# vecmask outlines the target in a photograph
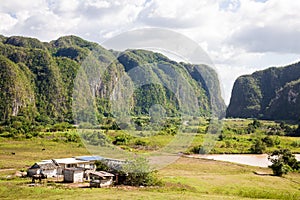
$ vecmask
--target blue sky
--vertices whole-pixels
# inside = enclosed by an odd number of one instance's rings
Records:
[[[217,70],[224,89],[224,98],[228,104],[233,83],[239,75],[246,74],[271,66],[279,66],[299,61],[300,45],[300,1],[292,0],[183,0],[63,0],[1,0],[0,9],[0,34],[7,36],[20,35],[35,37],[43,41],[48,41],[56,39],[60,36],[74,34],[88,40],[95,41],[100,43],[125,31],[149,27],[166,28],[182,34],[197,42],[208,54],[214,63]]]

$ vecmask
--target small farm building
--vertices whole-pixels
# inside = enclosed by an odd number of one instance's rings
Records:
[[[64,182],[66,182],[77,183],[85,181],[84,180],[84,170],[81,168],[66,168],[63,170]]]
[[[103,171],[94,171],[89,173],[90,181],[90,187],[98,187],[96,188],[103,187],[107,187],[113,184],[113,179],[114,175],[110,173]]]
[[[53,177],[57,175],[57,166],[51,161],[44,162],[44,161],[42,162],[38,162],[36,163],[27,170],[27,174],[30,178],[31,177],[36,174],[43,174],[48,176],[46,177]]]
[[[64,158],[60,159],[54,159],[54,162],[59,165],[59,167],[58,174],[62,174],[64,169],[69,168],[79,168],[91,170],[95,170],[96,168],[96,167],[93,162],[89,161],[79,160],[75,158]]]

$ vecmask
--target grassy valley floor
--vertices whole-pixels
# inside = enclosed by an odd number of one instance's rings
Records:
[[[283,178],[271,176],[271,170],[264,168],[254,167],[224,162],[200,159],[182,157],[175,162],[157,172],[163,183],[162,187],[124,187],[126,186],[107,188],[70,188],[66,184],[56,183],[46,179],[40,186],[29,187],[31,179],[14,177],[16,170],[24,169],[37,161],[44,159],[84,155],[89,153],[85,148],[77,143],[71,143],[48,141],[42,138],[38,138],[27,140],[11,140],[2,138],[0,141],[0,199],[103,199],[253,199],[300,199],[300,173],[290,173]],[[261,175],[253,173],[258,171]]]

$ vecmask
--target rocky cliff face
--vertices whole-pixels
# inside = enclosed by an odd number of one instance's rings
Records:
[[[300,99],[298,95],[299,91],[300,67],[300,62],[292,65],[277,68],[273,67],[268,69],[256,72],[251,75],[245,75],[240,77],[236,80],[233,88],[231,100],[226,113],[227,117],[257,118],[268,119],[274,119],[297,120],[300,116],[300,109],[298,109],[300,105]]]
[[[181,109],[189,115],[208,115],[212,113],[223,113],[226,107],[220,95],[219,84],[216,73],[207,66],[203,65],[194,65],[174,62],[161,54],[143,50],[128,50],[124,52],[114,52],[107,50],[95,43],[89,42],[75,36],[67,36],[48,43],[43,43],[36,39],[16,36],[7,38],[1,35],[0,43],[0,121],[7,121],[15,118],[40,123],[53,123],[65,121],[73,123],[77,121],[87,121],[92,122],[104,116],[110,116],[117,112],[126,112],[131,115],[147,115],[152,106],[158,104],[163,106],[168,116],[176,116]],[[182,109],[185,105],[189,109]],[[186,99],[192,99],[191,103]]]

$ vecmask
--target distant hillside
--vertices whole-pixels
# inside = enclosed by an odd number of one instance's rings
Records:
[[[178,99],[178,95],[182,94],[185,85],[188,85],[195,97],[196,101],[185,106],[192,108],[198,103],[197,109],[185,114],[206,116],[212,113],[222,114],[225,110],[225,105],[220,95],[219,84],[216,73],[206,65],[195,65],[175,62],[161,54],[143,50],[128,50],[124,52],[116,52],[107,50],[96,43],[89,42],[75,36],[67,36],[48,43],[43,43],[36,39],[16,36],[10,37],[0,36],[0,122],[5,123],[21,122],[51,124],[59,122],[75,123],[77,121],[95,122],[105,116],[113,116],[114,112],[112,99],[124,99],[128,114],[136,116],[149,114],[149,109],[157,103],[163,106],[168,116],[174,116],[178,115],[183,100]],[[140,83],[138,82],[151,77],[150,82]],[[180,74],[181,78],[175,83],[176,74]],[[135,90],[129,91],[133,83]],[[126,97],[131,91],[132,95]],[[205,81],[208,77],[210,81]]]
[[[231,100],[226,113],[227,117],[256,118],[279,120],[298,120],[300,117],[300,98],[299,94],[300,90],[300,63],[296,63],[285,67],[274,67],[264,70],[256,72],[250,75],[245,75],[238,78],[235,82],[232,92]]]

